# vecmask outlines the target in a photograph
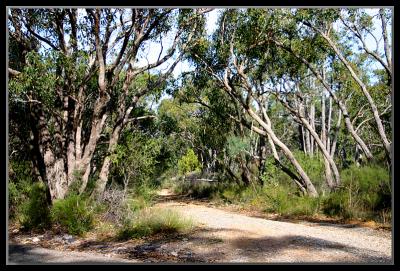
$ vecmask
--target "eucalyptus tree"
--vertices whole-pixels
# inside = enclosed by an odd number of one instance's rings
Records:
[[[330,9],[323,12],[315,13],[319,11],[315,10],[307,12],[299,11],[298,14],[301,18],[301,22],[323,38],[346,68],[363,93],[373,114],[377,129],[387,155],[389,162],[391,159],[390,154],[391,150],[391,146],[385,131],[376,103],[369,90],[368,84],[368,80],[363,79],[361,73],[351,62],[351,56],[346,56],[340,40],[335,35],[333,27],[333,23],[339,19],[353,35],[351,42],[360,43],[363,50],[385,69],[388,78],[389,94],[390,90],[392,73],[391,68],[391,57],[390,53],[391,43],[388,37],[387,29],[390,24],[390,11],[382,9],[378,12],[381,20],[381,27],[380,32],[383,39],[383,44],[379,43],[373,33],[375,26],[372,21],[374,17],[359,9],[354,10],[350,9],[335,9],[337,10]],[[368,47],[366,40],[367,35],[371,35],[376,41],[376,49],[373,50]],[[382,57],[383,51],[386,58]],[[372,155],[367,155],[370,159]]]
[[[169,9],[11,9],[8,22],[8,29],[12,41],[25,50],[23,54],[25,65],[16,66],[9,69],[10,80],[9,87],[11,101],[25,104],[29,110],[32,120],[31,131],[38,157],[41,176],[48,186],[52,200],[64,197],[75,176],[80,175],[82,180],[81,191],[85,190],[91,170],[91,165],[100,137],[109,137],[106,156],[100,157],[101,163],[99,175],[96,185],[95,195],[101,195],[107,183],[111,161],[111,156],[115,150],[122,131],[132,119],[131,115],[140,99],[158,87],[169,77],[188,45],[193,46],[191,40],[204,25],[203,15],[208,9],[183,10]],[[151,63],[141,64],[147,58],[146,47],[151,46],[151,42],[157,42],[161,47],[157,60]],[[165,49],[162,43],[163,37],[172,34],[172,44]],[[156,74],[153,69],[169,63],[165,72]],[[144,82],[136,82],[139,75],[145,78]],[[33,41],[34,48],[29,47],[29,41]]]
[[[181,102],[189,104],[195,104],[199,109],[203,109],[197,115],[197,124],[200,128],[197,136],[199,139],[198,143],[201,159],[204,164],[203,170],[213,173],[220,171],[227,173],[228,178],[233,180],[240,184],[250,184],[254,178],[252,177],[255,173],[251,164],[258,158],[256,154],[257,138],[248,133],[244,128],[242,122],[237,120],[235,116],[241,118],[240,108],[231,102],[228,95],[220,91],[218,85],[205,74],[201,73],[188,73],[183,76],[182,86],[175,90],[174,97]]]
[[[229,95],[231,102],[239,106],[241,114],[245,114],[255,122],[249,128],[264,137],[268,138],[271,148],[279,147],[301,177],[291,174],[293,179],[302,191],[312,196],[319,195],[310,179],[286,144],[279,139],[273,129],[265,104],[266,94],[263,89],[256,86],[264,84],[271,73],[277,74],[286,68],[296,71],[296,64],[289,59],[287,54],[283,56],[282,51],[270,46],[261,48],[258,44],[259,37],[270,34],[270,27],[276,29],[280,26],[272,24],[280,24],[275,15],[280,12],[276,10],[254,9],[243,10],[227,10],[222,13],[219,22],[219,28],[214,34],[212,40],[202,39],[198,46],[193,48],[189,53],[192,60],[197,66],[197,70],[210,75],[224,92]],[[280,68],[275,65],[268,65],[275,60],[279,62],[280,57],[285,58],[286,62],[292,64]],[[283,166],[277,152],[273,151],[274,157],[279,164]],[[246,123],[246,120],[242,118],[242,122]]]

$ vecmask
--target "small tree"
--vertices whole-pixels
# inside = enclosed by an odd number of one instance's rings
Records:
[[[187,153],[178,161],[178,170],[180,174],[184,174],[190,172],[196,171],[200,171],[201,169],[201,165],[198,159],[193,150],[194,149],[188,149]]]

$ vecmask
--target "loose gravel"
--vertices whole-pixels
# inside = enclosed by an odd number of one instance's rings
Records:
[[[85,240],[67,235],[60,236],[44,235],[26,235],[16,233],[12,239],[13,243],[9,244],[9,264],[79,263],[84,264],[124,264],[145,262],[196,263],[342,263],[369,264],[392,264],[392,236],[390,231],[385,231],[352,225],[344,225],[327,223],[303,222],[297,223],[278,221],[248,216],[230,211],[204,206],[208,203],[194,204],[190,201],[174,198],[170,191],[162,190],[159,195],[163,198],[153,207],[170,209],[179,213],[184,217],[192,219],[196,225],[194,232],[172,236],[162,236],[147,240],[132,240],[125,242],[106,242]],[[70,250],[84,250],[79,252]],[[42,247],[47,243],[47,248]]]
[[[168,208],[177,211],[183,216],[191,218],[201,226],[196,234],[198,244],[203,238],[203,243],[211,242],[206,250],[199,247],[194,252],[210,257],[216,262],[289,262],[293,263],[302,262],[373,263],[383,263],[388,264],[392,263],[392,245],[391,232],[359,227],[354,227],[325,223],[311,223],[303,224],[269,220],[261,218],[256,218],[204,206],[171,201],[158,204],[158,207]]]

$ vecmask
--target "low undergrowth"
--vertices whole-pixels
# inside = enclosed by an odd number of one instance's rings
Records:
[[[147,208],[137,212],[132,219],[128,219],[123,226],[119,231],[117,235],[118,239],[123,240],[133,238],[138,238],[152,235],[160,233],[164,233],[168,234],[175,233],[185,233],[193,229],[193,223],[191,220],[183,218],[177,213],[171,210],[168,210],[156,208]]]
[[[206,198],[218,202],[238,205],[245,209],[249,209],[272,213],[287,217],[307,217],[326,216],[335,219],[345,221],[356,220],[367,221],[371,220],[380,223],[391,224],[391,191],[390,178],[386,169],[376,166],[368,166],[360,167],[352,166],[341,171],[341,186],[334,191],[328,192],[320,180],[318,184],[320,196],[316,198],[301,195],[296,187],[282,176],[277,180],[270,178],[265,180],[262,186],[254,184],[247,187],[225,182],[215,183],[201,183],[191,184],[179,178],[172,186],[175,193],[185,194],[194,198]],[[320,175],[314,172],[315,177]]]

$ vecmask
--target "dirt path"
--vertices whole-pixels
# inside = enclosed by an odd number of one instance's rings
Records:
[[[324,223],[296,223],[277,221],[247,216],[236,212],[206,206],[206,203],[196,202],[174,195],[168,190],[160,190],[158,203],[154,207],[171,209],[194,221],[197,226],[195,232],[185,235],[181,234],[158,236],[136,240],[131,240],[123,242],[91,240],[65,236],[15,234],[11,238],[11,243],[9,247],[9,264],[38,263],[111,263],[164,262],[180,263],[185,262],[203,263],[224,262],[303,263],[316,263],[320,262],[335,263],[392,263],[392,243],[391,232],[350,225],[343,225]]]
[[[173,199],[158,203],[156,207],[168,208],[176,211],[200,224],[201,228],[185,242],[181,243],[180,250],[184,251],[189,250],[195,254],[214,262],[338,262],[343,263],[350,262],[391,263],[392,244],[391,233],[386,231],[380,231],[368,228],[324,223],[315,223],[299,224],[256,218],[191,203],[179,202]],[[162,195],[171,197],[171,193],[167,191],[160,191]]]

